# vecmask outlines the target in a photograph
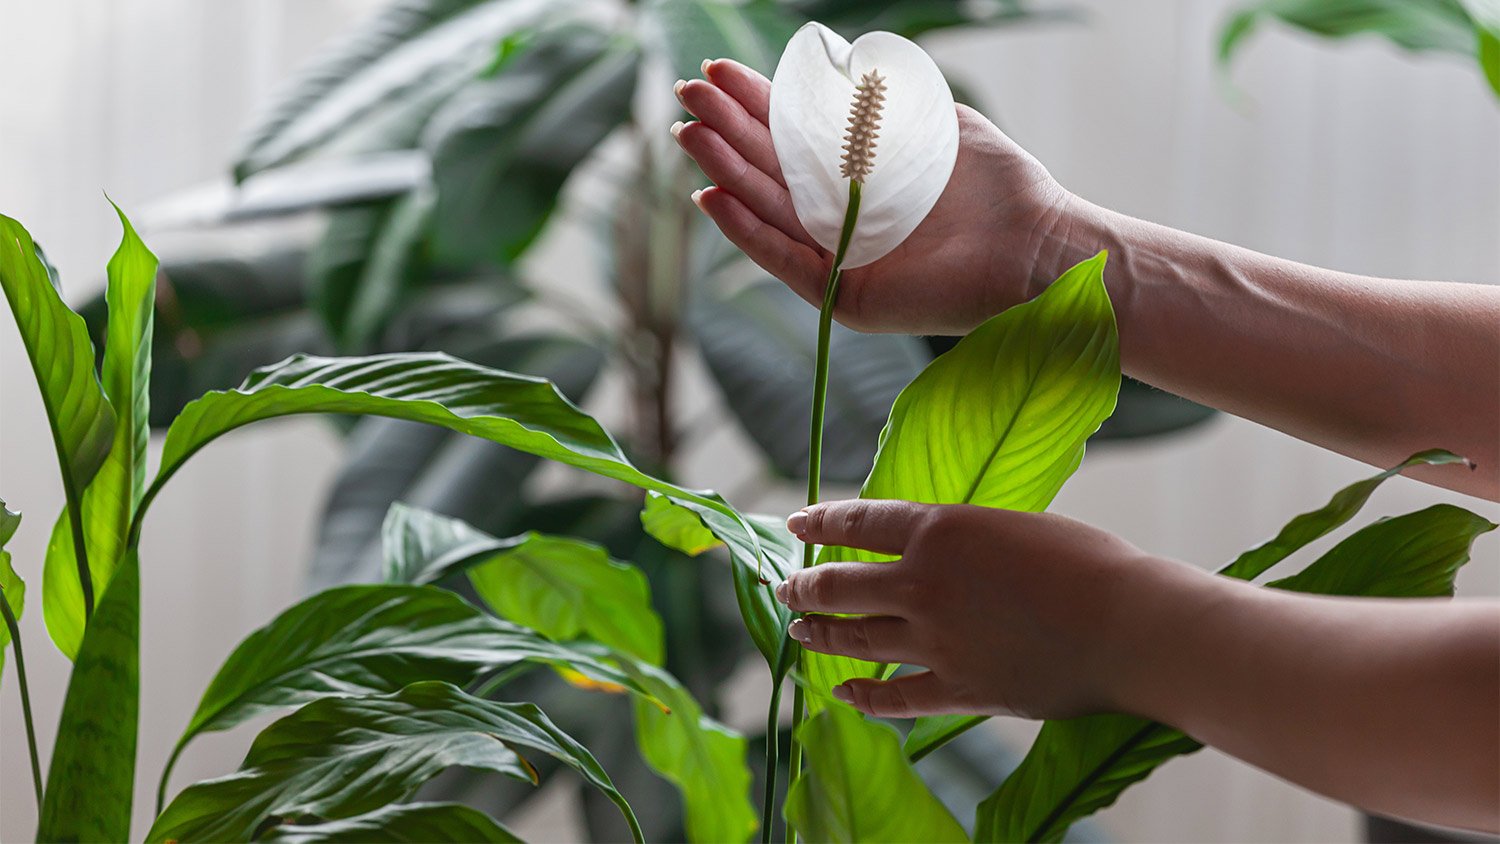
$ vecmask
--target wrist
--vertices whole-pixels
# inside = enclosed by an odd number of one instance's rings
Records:
[[[1033,246],[1030,278],[1028,284],[1028,298],[1038,295],[1069,268],[1110,246],[1108,215],[1112,213],[1058,186],[1057,198],[1042,216]]]

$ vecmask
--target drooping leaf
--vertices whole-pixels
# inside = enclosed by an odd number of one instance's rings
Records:
[[[160,471],[147,496],[153,495],[191,455],[218,436],[254,421],[305,413],[346,413],[381,416],[423,422],[481,438],[701,506],[725,516],[750,546],[759,548],[759,539],[740,516],[714,493],[685,489],[641,472],[625,456],[616,442],[595,420],[575,407],[547,380],[482,367],[441,354],[412,353],[350,358],[324,358],[297,356],[275,366],[258,370],[238,390],[211,393],[187,406],[169,430],[164,445]]]
[[[362,815],[402,799],[444,769],[460,766],[534,782],[534,770],[520,753],[530,749],[554,757],[581,774],[587,782],[610,795],[635,828],[632,812],[594,757],[531,704],[495,702],[469,696],[451,684],[420,681],[390,695],[318,700],[271,725],[258,736],[238,773],[190,786],[158,817],[147,837],[151,841],[249,841],[268,819],[308,815],[332,820]]]
[[[1032,512],[1044,510],[1082,461],[1086,442],[1114,408],[1120,381],[1118,338],[1113,312],[1103,281],[1106,255],[1102,253],[1068,270],[1036,298],[991,318],[927,367],[898,397],[881,437],[874,468],[859,493],[862,498],[890,498],[942,504],[962,503]],[[877,675],[878,665],[847,658],[804,651],[802,665],[813,706],[830,702],[829,689],[852,677]],[[882,561],[891,558],[853,548],[824,547],[818,560]]]
[[[477,810],[458,803],[405,803],[396,804],[345,819],[276,825],[256,840],[276,844],[423,844],[427,842],[482,842],[486,844],[520,844],[521,840],[492,818]]]
[[[133,548],[121,559],[89,622],[70,677],[51,760],[37,835],[42,841],[125,841],[129,839],[137,744],[139,704],[139,560]]]
[[[123,228],[122,241],[107,266],[108,323],[103,356],[103,386],[116,420],[112,445],[107,458],[87,487],[82,497],[83,529],[94,595],[103,593],[125,549],[132,519],[144,490],[149,432],[149,399],[157,259],[141,241],[124,212],[115,206]],[[70,513],[64,509],[55,527],[46,554],[43,577],[43,613],[50,636],[65,656],[73,658],[82,642],[85,619],[84,597],[79,578]]]
[[[462,263],[485,259],[511,261],[534,239],[555,205],[564,180],[629,114],[639,55],[632,43],[582,24],[552,27],[535,33],[513,52],[490,78],[471,84],[438,112],[424,132],[423,145],[431,154],[437,197],[432,230],[434,247],[440,259]]]
[[[700,64],[706,59],[733,58],[770,77],[785,44],[803,21],[769,0],[735,3],[724,0],[649,0],[642,9],[643,28],[651,48],[667,55],[678,78],[690,79],[700,75]]]
[[[808,398],[805,394],[816,364],[817,313],[784,285],[777,283],[752,286],[727,299],[706,302],[691,309],[689,319],[703,356],[730,409],[778,472],[789,477],[806,477],[808,452]],[[919,340],[899,335],[861,334],[836,325],[830,346],[830,367],[835,376],[829,382],[825,426],[828,433],[822,457],[822,477],[833,482],[857,482],[869,474],[880,431],[899,392],[919,374],[930,359]]]
[[[929,790],[902,753],[898,734],[888,725],[866,720],[864,716],[847,707],[833,707],[818,712],[799,729],[797,738],[802,742],[807,768],[793,784],[785,806],[786,820],[809,842],[965,842],[969,840],[962,827]]]
[[[557,0],[400,0],[379,11],[300,71],[248,134],[234,166],[236,180],[321,150],[335,149],[343,153],[409,148],[432,112],[491,63],[496,42],[508,34],[532,26],[557,10]]]
[[[723,542],[702,524],[702,520],[692,511],[674,504],[668,499],[656,493],[649,493],[640,517],[642,526],[648,534],[662,544],[690,556],[697,556],[707,551],[723,546]]]
[[[432,582],[450,573],[465,571],[478,596],[500,616],[559,642],[584,637],[658,666],[664,657],[661,622],[651,604],[648,584],[639,569],[613,561],[602,547],[582,540],[534,533],[500,540],[455,519],[397,504],[393,506],[384,531],[388,580],[403,579],[409,582]]]
[[[751,774],[746,762],[747,741],[742,735],[703,714],[695,698],[673,677],[663,670],[644,663],[626,661],[623,668],[666,706],[666,710],[638,697],[634,702],[636,739],[641,755],[650,767],[677,787],[682,796],[688,840],[695,842],[742,842],[749,839],[758,826],[757,815],[750,798]]]
[[[1098,715],[1064,721],[1047,721],[1023,763],[978,809],[976,841],[1059,841],[1071,823],[1113,803],[1123,790],[1174,757],[1197,750],[1201,745],[1170,727],[1130,716]],[[1497,526],[1452,504],[1438,506],[1376,522],[1352,534],[1298,574],[1269,584],[1275,588],[1321,594],[1397,597],[1434,597],[1452,594],[1454,576],[1468,560],[1473,539]]]

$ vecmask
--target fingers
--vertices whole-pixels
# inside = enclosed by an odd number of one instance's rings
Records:
[[[811,303],[818,304],[821,300],[826,265],[821,254],[763,220],[731,193],[718,187],[711,187],[694,194],[694,201],[715,223],[729,240],[761,267],[784,282],[795,292]]]
[[[743,106],[729,95],[714,85],[700,80],[693,80],[679,85],[674,89],[684,108],[727,140],[744,159],[784,189],[785,184],[768,127],[747,113]]]
[[[789,635],[809,650],[878,662],[908,662],[914,659],[915,649],[907,621],[892,617],[842,618],[823,616],[807,616],[794,621],[789,628]]]
[[[845,500],[814,505],[790,516],[787,523],[789,530],[804,541],[825,545],[838,545],[889,554],[899,554],[903,552],[912,533],[930,506],[905,501],[883,500]]]
[[[748,114],[763,125],[769,125],[770,81],[758,72],[732,59],[717,59],[704,64],[703,69],[706,79],[740,103]]]
[[[869,715],[890,718],[906,718],[949,713],[956,709],[951,694],[931,671],[923,671],[884,681],[869,679],[852,679],[832,689],[834,697]]]
[[[797,612],[899,615],[905,590],[900,588],[898,581],[902,575],[900,567],[894,564],[846,562],[822,564],[795,572],[776,588],[776,598]]]
[[[789,192],[760,169],[749,162],[716,130],[701,122],[674,125],[673,133],[679,144],[697,163],[709,179],[738,198],[758,217],[809,248],[816,248],[816,243],[807,233],[796,216]]]

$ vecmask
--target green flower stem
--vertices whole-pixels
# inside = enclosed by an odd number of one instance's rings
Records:
[[[838,246],[831,265],[821,309],[810,428],[807,500],[809,506],[818,503],[820,495],[821,460],[829,366],[829,353],[832,323],[843,262],[857,221],[861,198],[861,182],[850,180],[846,212]],[[794,693],[792,732],[789,757],[788,792],[800,774],[801,748],[796,732],[805,716],[805,692],[799,684]],[[815,563],[816,546],[810,542],[804,544],[803,569]],[[789,840],[795,842],[797,833],[789,828]]]
[[[779,713],[783,684],[777,681],[773,686],[767,718],[765,763],[766,761],[766,788],[764,793],[761,838],[762,844],[769,844],[775,819],[775,785],[778,777],[779,753]]]
[[[20,632],[17,620],[4,597],[0,595],[0,611],[9,630],[15,656],[16,668],[28,744],[38,814],[40,818],[42,808],[43,792],[38,753],[34,730],[33,719]]]

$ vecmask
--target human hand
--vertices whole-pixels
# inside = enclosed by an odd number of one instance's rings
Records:
[[[975,110],[959,104],[960,149],[948,187],[926,219],[899,247],[874,263],[844,272],[834,317],[856,330],[931,334],[964,334],[993,314],[1030,297],[1052,278],[1033,278],[1040,248],[1069,206],[1069,196],[1040,164]],[[696,203],[740,250],[815,306],[820,304],[832,256],[815,242],[798,221],[776,157],[768,125],[770,82],[757,72],[731,59],[704,62],[705,79],[677,83],[676,93],[683,106],[700,120],[673,126],[674,137],[716,185],[695,195]]]
[[[830,562],[794,573],[777,590],[777,598],[798,612],[860,614],[856,619],[811,614],[792,623],[789,634],[809,650],[880,662],[920,665],[929,670],[884,681],[854,678],[834,690],[835,696],[874,716],[901,717],[955,713],[1062,719],[1099,711],[1137,711],[1135,689],[1156,654],[1151,638],[1169,607],[1209,607],[1214,579],[1192,568],[1147,555],[1114,535],[1061,516],[966,506],[859,500],[818,504],[793,515],[787,525],[802,540],[902,555],[893,563]]]

